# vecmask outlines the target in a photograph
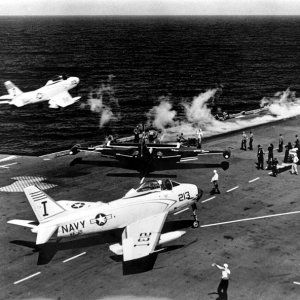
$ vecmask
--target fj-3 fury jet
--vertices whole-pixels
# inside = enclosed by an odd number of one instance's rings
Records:
[[[36,90],[28,92],[23,92],[10,81],[6,81],[4,84],[8,92],[8,94],[0,97],[0,104],[7,104],[14,105],[20,107],[30,104],[38,103],[48,101],[50,109],[51,108],[65,107],[73,104],[82,97],[72,97],[67,91],[77,86],[79,82],[79,78],[74,77],[57,76],[47,82],[46,85]]]
[[[165,180],[155,180],[147,181],[142,184],[136,189],[131,189],[125,196],[120,199],[106,203],[99,202],[55,201],[35,186],[31,186],[24,189],[27,198],[35,214],[38,221],[22,220],[10,220],[8,223],[31,228],[32,232],[37,234],[36,245],[41,245],[46,243],[55,234],[60,238],[96,233],[116,229],[123,229],[122,238],[121,243],[113,244],[108,248],[117,255],[123,255],[123,261],[126,262],[144,258],[157,251],[157,247],[180,237],[186,232],[182,231],[173,231],[165,233],[161,233],[163,227],[166,219],[169,213],[174,213],[186,210],[190,205],[193,211],[194,219],[193,227],[198,227],[199,224],[196,213],[196,203],[201,197],[203,192],[196,185],[190,184],[181,184],[177,182],[167,179]]]

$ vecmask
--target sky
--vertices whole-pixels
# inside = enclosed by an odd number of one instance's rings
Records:
[[[300,15],[300,0],[0,0],[0,15]]]

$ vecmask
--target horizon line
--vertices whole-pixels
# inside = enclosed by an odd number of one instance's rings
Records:
[[[278,17],[283,16],[300,17],[300,14],[202,14],[204,15],[198,14],[193,15],[191,14],[138,14],[0,14],[0,17],[16,17],[18,16],[23,17],[46,16],[44,17],[51,16],[56,16],[61,17],[59,16],[68,17],[76,16],[93,17],[181,17],[179,16],[186,17],[211,17],[209,16],[216,17],[214,16],[221,17],[261,17],[259,16],[266,17]]]

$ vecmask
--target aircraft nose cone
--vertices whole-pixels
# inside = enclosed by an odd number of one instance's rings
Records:
[[[77,85],[79,83],[80,79],[77,77],[71,77],[67,80],[69,80],[69,83],[70,81],[72,85]]]

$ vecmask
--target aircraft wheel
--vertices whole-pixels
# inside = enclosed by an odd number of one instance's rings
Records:
[[[191,227],[195,228],[198,228],[199,226],[199,221],[194,220],[196,221],[193,222],[193,226]]]

